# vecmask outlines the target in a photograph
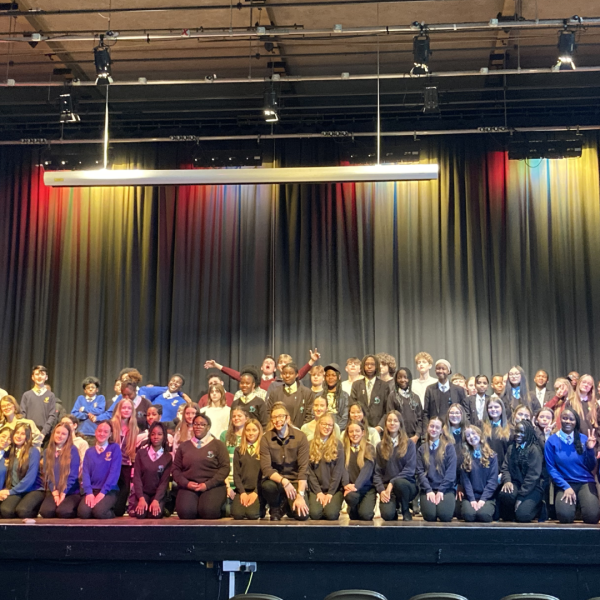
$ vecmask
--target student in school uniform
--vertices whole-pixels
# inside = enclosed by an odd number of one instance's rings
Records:
[[[328,413],[328,407],[327,400],[321,396],[314,398],[312,411],[313,413],[314,419],[302,426],[301,430],[306,436],[308,441],[311,442],[315,435],[317,422],[324,414]],[[341,440],[341,432],[334,418],[334,434],[336,439]]]
[[[149,426],[148,433],[149,444],[140,449],[136,454],[132,491],[129,501],[129,516],[140,519],[151,518],[158,519],[163,517],[167,498],[168,488],[173,462],[169,444],[166,424],[156,421]]]
[[[270,428],[262,438],[260,446],[260,458],[263,477],[262,488],[264,497],[270,509],[270,520],[279,521],[286,514],[294,519],[302,521],[307,519],[309,515],[309,507],[305,500],[309,465],[309,443],[303,433],[297,428],[293,426],[289,411],[284,403],[275,403],[271,409],[271,421]]]
[[[132,377],[136,378],[133,380],[125,379],[120,385],[121,394],[113,404],[99,416],[95,417],[97,422],[101,420],[108,420],[112,419],[115,410],[121,400],[126,399],[130,400],[133,404],[135,417],[137,422],[138,431],[145,431],[147,427],[146,413],[151,404],[149,400],[139,395],[137,386],[138,376],[141,380],[141,374],[135,370],[135,371],[123,374],[123,378]]]
[[[359,422],[364,425],[369,443],[371,443],[375,449],[381,441],[381,436],[378,430],[369,426],[366,420],[363,406],[359,403],[350,405],[348,413],[349,417],[349,422]],[[381,429],[385,429],[383,425]],[[342,438],[345,434],[345,431],[342,436]]]
[[[200,414],[205,414],[209,416],[212,424],[211,429],[213,436],[219,439],[223,431],[227,430],[230,419],[230,407],[226,405],[225,391],[223,386],[218,385],[216,386],[211,386],[208,393],[209,397],[209,402],[207,406],[200,409]]]
[[[449,440],[453,441],[457,458],[457,472],[455,485],[456,493],[456,498],[455,517],[461,518],[462,503],[464,499],[464,489],[461,482],[460,466],[463,461],[463,452],[466,443],[465,434],[467,428],[469,424],[464,407],[456,403],[451,405],[444,419],[443,433]]]
[[[392,391],[388,397],[388,413],[394,410],[400,412],[403,416],[405,428],[408,436],[418,448],[423,434],[422,408],[421,403],[418,397],[412,390],[412,372],[406,367],[400,367],[396,372],[394,376],[394,385]],[[381,421],[380,426],[384,427]]]
[[[350,400],[351,404],[359,403],[362,405],[367,421],[370,426],[380,430],[380,425],[381,419],[385,416],[388,403],[388,396],[391,392],[390,385],[377,377],[380,371],[379,361],[375,355],[370,354],[363,357],[361,365],[361,373],[364,378],[353,382]]]
[[[420,505],[423,518],[427,521],[437,521],[448,522],[452,520],[455,510],[455,494],[454,489],[457,468],[454,444],[443,434],[443,423],[439,417],[434,417],[429,420],[425,442],[419,449],[417,453],[416,472],[420,490]]]
[[[164,423],[162,421],[162,405],[160,404],[153,405],[148,408],[146,415],[148,429],[138,434],[136,442],[136,446],[138,453],[141,448],[150,446],[149,430],[152,424],[159,422],[164,425],[167,431],[167,447],[169,452],[174,456],[173,448],[174,438],[168,431],[169,425],[172,425],[172,422]]]
[[[137,420],[134,415],[134,408],[132,400],[125,397],[118,404],[111,419],[111,423],[113,439],[119,441],[121,450],[122,464],[118,482],[119,492],[117,497],[117,501],[114,507],[115,516],[120,517],[124,515],[127,509],[127,505],[131,490],[131,481],[133,466],[135,460],[137,445],[137,440],[139,432],[138,427]]]
[[[185,380],[182,374],[174,373],[170,378],[167,386],[145,386],[140,388],[139,395],[147,399],[154,405],[162,405],[162,419],[164,423],[168,423],[173,422],[176,418],[179,407],[183,405],[191,402],[191,399],[184,394],[181,389],[185,384]]]
[[[193,432],[192,424],[195,417],[200,413],[200,409],[199,405],[195,403],[191,403],[184,407],[182,417],[175,430],[173,445],[173,453],[175,454],[180,444],[191,439]]]
[[[74,434],[70,426],[61,422],[54,428],[47,448],[44,453],[40,478],[41,487],[45,492],[45,496],[39,511],[42,518],[75,518],[81,498],[79,481],[80,467],[80,455],[73,441]]]
[[[231,508],[231,516],[236,520],[246,519],[255,521],[265,515],[265,502],[262,496],[262,491],[261,487],[262,475],[260,464],[260,445],[263,433],[261,424],[256,418],[249,418],[243,427],[240,444],[235,449],[233,459],[233,477],[235,485],[235,494]]]
[[[339,430],[343,431],[347,425],[348,419],[349,395],[342,389],[341,372],[338,363],[331,363],[324,368],[325,386],[323,394],[327,402],[327,411],[332,414]]]
[[[114,518],[114,507],[117,501],[118,483],[121,467],[121,451],[120,444],[113,442],[111,424],[107,421],[102,421],[97,423],[95,435],[96,445],[89,448],[85,455],[82,473],[82,488],[84,495],[79,504],[77,514],[79,518],[84,519],[94,518],[99,519],[107,519]]]
[[[309,492],[309,515],[312,520],[338,520],[343,499],[342,479],[345,467],[345,461],[343,445],[334,434],[334,420],[332,414],[326,413],[317,420],[315,435],[310,443],[309,454],[308,486]]]
[[[439,359],[435,365],[435,371],[438,378],[438,382],[427,387],[425,394],[423,413],[423,427],[426,432],[429,420],[434,417],[438,417],[443,421],[447,413],[450,406],[455,403],[461,404],[464,408],[468,418],[470,417],[469,410],[469,406],[464,389],[448,381],[451,371],[451,365],[446,359]]]
[[[489,396],[487,392],[489,385],[489,381],[487,376],[483,374],[475,376],[475,394],[468,396],[467,400],[469,404],[469,423],[481,428],[487,400]]]
[[[546,441],[554,432],[555,422],[554,411],[546,406],[536,413],[534,420],[533,419],[535,433],[543,453]]]
[[[26,424],[22,423],[16,425],[11,437],[10,457],[8,462],[4,489],[0,490],[0,514],[2,518],[36,518],[39,508],[44,498],[44,493],[39,488],[38,478],[40,459],[40,451],[33,445],[31,428]]]
[[[547,388],[547,384],[549,379],[549,374],[543,369],[539,369],[536,373],[534,377],[535,388],[533,391],[535,394],[542,409],[546,403],[554,396],[553,392]]]
[[[179,446],[174,462],[173,471],[173,477],[179,488],[176,501],[176,510],[180,519],[207,519],[212,520],[221,518],[221,509],[226,499],[226,489],[225,482],[229,474],[230,466],[228,451],[224,444],[210,435],[211,423],[210,418],[206,415],[199,414],[193,420],[193,437]]]
[[[579,378],[571,404],[572,408],[580,408],[576,411],[580,416],[583,415],[585,423],[585,428],[596,427],[597,423],[596,414],[598,408],[595,391],[595,383],[593,377],[588,374],[584,374]]]
[[[503,464],[505,455],[512,435],[512,431],[504,404],[500,398],[496,398],[492,396],[488,399],[486,409],[484,414],[482,432],[485,440],[497,455],[499,465]]]
[[[528,406],[519,404],[514,408],[510,422],[513,431],[516,424],[524,420],[532,421],[533,417],[533,414],[531,410]]]
[[[239,380],[239,388],[234,397],[231,407],[232,410],[239,407],[247,412],[249,417],[256,418],[261,424],[263,428],[267,426],[269,417],[266,402],[266,392],[263,388],[259,387],[261,381],[259,370],[253,365],[246,365],[241,369]]]
[[[588,524],[597,524],[600,520],[600,508],[596,486],[595,473],[597,469],[595,431],[590,429],[587,436],[580,432],[581,422],[578,414],[572,408],[565,408],[560,415],[560,430],[549,438],[545,446],[545,456],[548,472],[555,486],[555,504],[556,516],[561,523],[571,523],[575,521],[576,508],[580,508],[583,521]]]
[[[496,491],[498,487],[498,476],[499,470],[497,456],[482,437],[481,429],[474,425],[468,425],[464,433],[465,442],[461,453],[462,461],[459,466],[460,480],[464,493],[461,509],[462,518],[468,522],[492,522],[495,514],[496,505],[495,501]]]
[[[415,357],[415,366],[419,377],[412,382],[411,389],[418,397],[423,408],[426,388],[437,383],[437,378],[431,376],[431,370],[433,367],[433,358],[428,352],[420,351]]]
[[[222,433],[220,439],[226,446],[229,455],[230,467],[230,471],[226,483],[226,495],[229,502],[235,500],[236,489],[233,475],[234,463],[233,463],[236,448],[240,446],[242,439],[242,433],[247,422],[252,418],[250,413],[238,406],[231,409],[231,419],[227,431]]]
[[[509,445],[501,471],[501,481],[502,485],[498,498],[500,506],[500,516],[504,521],[529,522],[540,515],[544,496],[543,465],[544,461],[543,452],[533,426],[529,421],[523,420],[515,426],[514,437]]]
[[[24,418],[28,419],[33,421],[45,439],[50,433],[57,419],[56,406],[56,398],[53,392],[46,388],[46,382],[48,379],[48,369],[42,365],[37,365],[32,368],[32,373],[31,378],[34,383],[33,389],[29,390],[23,394],[20,404],[20,411]]]
[[[344,499],[348,506],[348,515],[351,520],[373,521],[377,497],[377,493],[373,484],[373,476],[375,464],[375,449],[368,441],[364,424],[360,422],[349,422],[346,429],[344,441],[345,469],[343,475],[342,483],[344,490]]]
[[[95,377],[87,377],[82,381],[82,386],[84,393],[77,398],[71,412],[79,421],[79,433],[84,436],[93,437],[96,429],[96,423],[89,417],[93,416],[96,417],[102,414],[105,410],[106,401],[104,396],[99,394],[100,384],[100,380]]]
[[[404,426],[402,415],[397,411],[391,411],[386,417],[382,440],[377,447],[373,483],[379,495],[381,518],[386,521],[397,520],[398,516],[398,508],[400,507],[403,520],[408,521],[413,519],[409,509],[410,502],[417,496],[417,489],[415,480],[416,454],[415,444],[409,439]]]
[[[291,424],[299,430],[303,424],[312,420],[312,407],[313,395],[309,388],[305,387],[298,378],[298,367],[293,363],[289,363],[282,367],[281,374],[284,384],[270,387],[266,399],[267,408],[270,412],[276,403],[283,403],[290,414]]]
[[[32,433],[32,442],[34,447],[40,449],[44,439],[44,437],[39,430],[33,421],[24,417],[18,404],[13,396],[7,395],[0,400],[0,408],[2,415],[2,425],[8,427],[13,432],[17,424],[22,423],[28,425]]]
[[[61,419],[61,423],[69,426],[72,432],[72,440],[73,444],[77,449],[80,459],[80,473],[83,466],[83,461],[86,453],[90,446],[87,440],[78,435],[79,420],[72,414],[67,414]],[[95,443],[95,436],[94,438],[93,437]]]
[[[379,376],[381,380],[388,384],[392,391],[394,387],[394,377],[397,370],[397,365],[395,357],[387,353],[382,352],[376,354],[380,367]]]
[[[356,380],[364,378],[361,372],[361,359],[357,357],[349,357],[346,362],[345,370],[348,375],[348,379],[343,381],[341,385],[342,389],[348,396],[350,399],[353,384]]]
[[[7,464],[10,454],[10,450],[12,434],[12,430],[6,426],[0,427],[0,490],[4,488],[7,471]]]
[[[509,418],[513,410],[520,404],[526,405],[534,413],[538,411],[541,407],[536,395],[530,392],[526,375],[522,367],[515,365],[509,369],[508,378],[505,390],[502,396]]]

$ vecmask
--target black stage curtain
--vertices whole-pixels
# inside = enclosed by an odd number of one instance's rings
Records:
[[[308,358],[308,348],[318,346],[324,364],[371,352],[388,351],[402,364],[413,367],[415,352],[426,349],[436,358],[445,357],[463,374],[505,372],[512,364],[521,364],[529,375],[544,367],[554,377],[573,369],[594,374],[598,360],[594,342],[600,332],[600,203],[597,136],[589,135],[581,160],[511,162],[494,137],[445,137],[423,141],[425,158],[441,164],[438,182],[264,186],[45,189],[35,149],[5,146],[0,152],[0,344],[0,386],[18,397],[30,384],[30,367],[41,362],[50,368],[50,384],[68,408],[80,392],[80,381],[89,374],[100,377],[107,397],[122,366],[137,366],[148,380],[165,381],[177,370],[187,377],[186,391],[194,398],[205,386],[204,362],[208,357],[236,368],[248,362],[259,364],[266,353],[290,353],[301,366]],[[336,157],[336,144],[291,140],[276,147],[277,164],[311,166]],[[169,146],[118,146],[115,161],[122,166],[170,166],[184,163]]]

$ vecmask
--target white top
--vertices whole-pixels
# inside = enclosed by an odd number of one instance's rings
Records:
[[[417,378],[412,381],[411,389],[418,397],[420,401],[422,406],[424,405],[424,400],[426,388],[431,385],[438,383],[438,379],[430,376],[426,381],[422,381]]]
[[[212,424],[210,430],[211,435],[217,439],[220,439],[221,433],[227,430],[230,418],[230,407],[226,406],[222,407],[207,407],[209,406],[201,408],[200,413],[208,416],[211,420]]]
[[[347,393],[350,398],[352,387],[352,383],[350,380],[346,380],[342,382],[341,387],[342,385],[342,390]],[[364,378],[361,374],[355,381],[357,381],[361,379],[365,379]]]

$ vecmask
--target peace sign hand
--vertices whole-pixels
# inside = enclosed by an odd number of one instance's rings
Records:
[[[595,434],[595,429],[588,429],[588,439],[586,443],[586,446],[590,449],[596,448],[595,447],[597,443],[597,442]]]

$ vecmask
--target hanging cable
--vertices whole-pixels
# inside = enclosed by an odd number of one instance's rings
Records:
[[[108,104],[109,92],[109,86],[106,86],[105,118],[104,135],[103,160],[103,168],[107,170],[108,164],[108,147],[109,135],[108,131],[109,123],[109,108]]]

